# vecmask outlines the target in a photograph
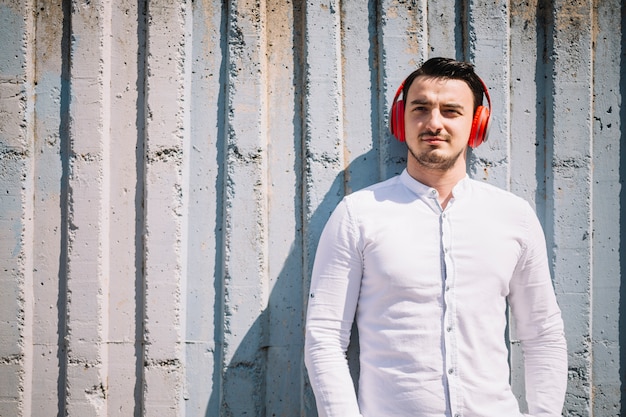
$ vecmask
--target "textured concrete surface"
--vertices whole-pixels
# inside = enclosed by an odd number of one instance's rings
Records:
[[[0,416],[315,416],[315,406],[302,362],[303,326],[308,279],[319,234],[332,209],[345,194],[401,172],[407,152],[387,131],[387,113],[396,89],[405,76],[428,57],[442,55],[473,61],[491,90],[493,121],[488,142],[470,154],[469,175],[520,194],[534,205],[545,230],[558,299],[564,314],[570,357],[569,387],[564,412],[566,416],[619,416],[625,414],[626,348],[623,315],[626,291],[620,282],[625,260],[623,214],[626,201],[621,185],[626,171],[622,97],[626,88],[624,13],[620,1],[454,1],[342,0],[318,1],[0,0],[0,397]],[[523,405],[522,357],[513,327],[509,336],[513,387]],[[348,358],[355,365],[359,350],[352,346]]]

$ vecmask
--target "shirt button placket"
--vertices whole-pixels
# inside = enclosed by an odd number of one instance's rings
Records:
[[[450,403],[454,416],[459,415],[458,410],[457,396],[458,390],[458,376],[455,368],[457,363],[456,356],[456,351],[454,319],[456,307],[454,297],[454,290],[455,276],[454,265],[451,259],[452,254],[450,249],[451,245],[450,220],[448,212],[441,212],[441,226],[443,254],[443,258],[445,267],[444,276],[445,280],[444,285],[444,294],[443,294],[445,306],[444,318],[445,328],[444,338],[445,348],[446,372],[448,381],[447,386]]]

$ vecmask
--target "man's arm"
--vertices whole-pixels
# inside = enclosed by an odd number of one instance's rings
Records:
[[[526,397],[530,415],[536,417],[561,416],[567,383],[567,350],[563,322],[553,289],[549,269],[544,234],[536,217],[533,212],[529,217],[529,227],[525,250],[511,283],[511,290],[509,300],[516,325],[516,337],[520,340],[524,358]]]
[[[344,200],[337,208],[331,216],[320,238],[312,274],[308,303],[304,358],[314,393],[320,417],[360,417],[357,399],[345,354],[349,343],[351,328],[357,305],[362,270],[361,257],[356,247],[355,232]]]

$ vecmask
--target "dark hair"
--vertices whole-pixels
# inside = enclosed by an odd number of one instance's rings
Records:
[[[473,64],[467,62],[457,61],[453,59],[440,57],[436,57],[428,60],[419,68],[410,74],[405,80],[402,94],[405,100],[406,100],[409,89],[412,83],[417,77],[422,76],[445,79],[458,79],[466,82],[473,93],[474,97],[474,110],[481,105],[483,101],[484,87],[480,77],[475,73]]]

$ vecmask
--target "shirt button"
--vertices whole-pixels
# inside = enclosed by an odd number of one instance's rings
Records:
[[[452,368],[451,367],[448,371],[448,372],[451,376],[454,372],[454,369]]]
[[[452,330],[452,326],[449,326],[445,329],[449,332],[453,331]]]
[[[450,290],[450,286],[448,285],[445,286],[445,291],[449,291]]]

